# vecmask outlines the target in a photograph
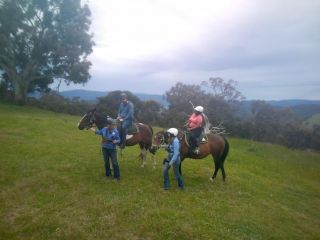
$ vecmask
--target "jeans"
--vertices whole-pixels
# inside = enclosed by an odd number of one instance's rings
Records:
[[[195,148],[198,147],[199,143],[199,138],[202,132],[202,128],[195,128],[197,129],[190,130],[190,142],[191,148]]]
[[[117,154],[116,149],[112,149],[104,148],[103,146],[102,151],[103,155],[105,164],[105,170],[106,176],[110,177],[112,176],[110,167],[110,163],[109,159],[111,158],[112,163],[114,172],[114,177],[115,179],[119,179],[120,177],[120,172],[118,163],[117,158]]]
[[[121,126],[121,137],[120,135],[121,144],[124,145],[126,140],[126,135],[128,131],[128,128],[131,126],[132,122],[130,121],[126,121],[128,120],[124,121],[123,122]]]
[[[178,187],[181,189],[183,189],[184,185],[183,184],[182,176],[180,174],[179,170],[180,160],[172,164],[173,169],[175,177],[178,183]],[[169,173],[170,166],[168,162],[164,162],[163,167],[164,186],[165,189],[169,189],[170,186]]]

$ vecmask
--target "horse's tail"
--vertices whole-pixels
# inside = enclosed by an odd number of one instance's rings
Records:
[[[224,162],[228,154],[229,150],[229,143],[226,138],[222,136],[224,140],[225,144],[225,146],[222,154],[220,158],[221,163],[225,163]]]

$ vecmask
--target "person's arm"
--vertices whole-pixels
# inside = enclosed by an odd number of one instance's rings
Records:
[[[118,144],[120,141],[120,137],[118,132],[115,128],[114,132],[116,133],[113,138],[112,140],[113,144]]]
[[[194,126],[191,128],[189,129],[191,130],[201,127],[202,127],[202,117],[203,116],[199,115],[194,119]]]
[[[122,110],[123,106],[122,108],[122,102],[119,107],[118,112],[117,118],[118,120],[122,118],[121,115]]]
[[[197,126],[198,128],[203,126],[202,121],[203,123],[203,118],[201,114],[200,113],[197,117]]]
[[[192,127],[191,126],[193,125],[194,117],[194,113],[190,115],[186,125],[187,125],[187,129],[188,131],[192,130]]]
[[[170,161],[169,165],[171,165],[177,161],[180,153],[179,150],[180,152],[180,148],[179,141],[173,141],[173,155]]]
[[[97,129],[95,130],[95,134],[99,135],[103,135],[103,128],[99,130]]]
[[[130,119],[133,120],[133,112],[134,108],[132,103],[130,101],[127,105],[127,113],[125,117],[124,116],[124,120]]]

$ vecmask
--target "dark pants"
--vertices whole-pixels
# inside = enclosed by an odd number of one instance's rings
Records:
[[[117,153],[116,149],[112,149],[102,148],[103,157],[104,157],[105,166],[105,170],[106,176],[112,176],[110,166],[110,157],[112,162],[114,173],[114,177],[115,179],[119,179],[120,177],[120,172],[118,163],[117,158]]]
[[[190,143],[192,148],[195,148],[199,146],[199,138],[202,132],[202,128],[195,128],[197,129],[190,130]]]

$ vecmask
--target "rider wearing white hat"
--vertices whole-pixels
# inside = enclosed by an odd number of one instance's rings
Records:
[[[187,128],[190,133],[190,142],[191,146],[194,150],[195,155],[200,153],[198,139],[200,136],[202,132],[203,128],[203,119],[202,115],[204,108],[201,106],[197,106],[194,108],[194,112],[189,118],[187,124]]]
[[[193,109],[196,111],[202,113],[204,109],[202,106],[198,106]]]

